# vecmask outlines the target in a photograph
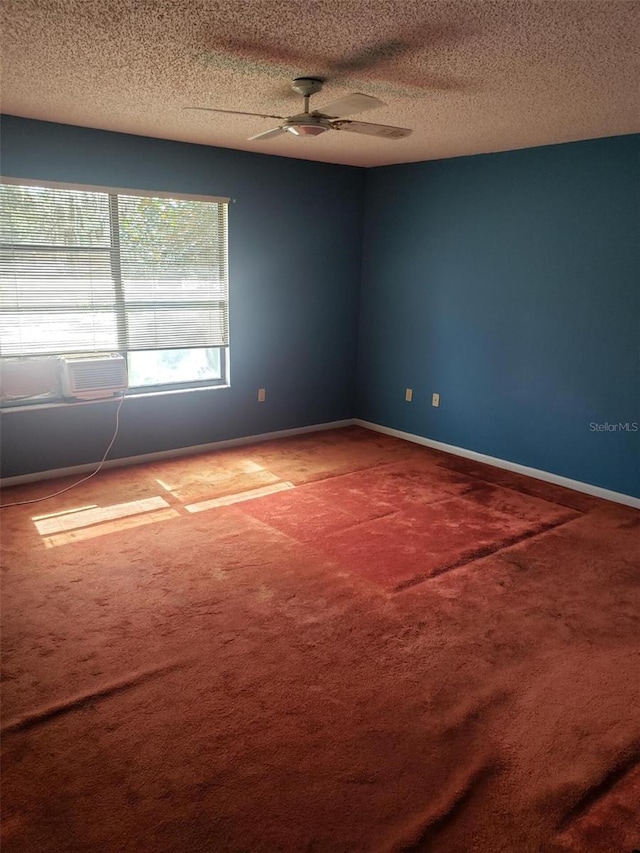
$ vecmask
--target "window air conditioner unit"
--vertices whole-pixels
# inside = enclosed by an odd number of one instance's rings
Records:
[[[119,355],[96,357],[64,357],[60,358],[62,390],[64,397],[88,400],[93,399],[107,398],[119,392],[125,391],[128,386],[127,367],[125,358]]]

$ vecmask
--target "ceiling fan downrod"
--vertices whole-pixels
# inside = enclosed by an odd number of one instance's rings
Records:
[[[288,119],[283,126],[285,130],[297,136],[318,136],[330,128],[330,122],[311,115],[309,107],[310,97],[321,90],[324,82],[322,78],[301,77],[293,80],[292,89],[304,97],[304,111],[301,116]]]

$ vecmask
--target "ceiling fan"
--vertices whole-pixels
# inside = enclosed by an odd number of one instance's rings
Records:
[[[292,89],[304,97],[304,112],[287,117],[205,107],[187,107],[190,109],[281,120],[283,124],[253,136],[248,140],[268,139],[286,133],[301,137],[311,137],[320,135],[330,130],[338,130],[390,139],[401,139],[411,134],[411,129],[350,120],[343,117],[384,106],[384,102],[372,96],[358,93],[350,94],[327,105],[321,110],[309,111],[309,101],[311,96],[321,90],[324,82],[323,78],[311,77],[301,77],[293,80]]]

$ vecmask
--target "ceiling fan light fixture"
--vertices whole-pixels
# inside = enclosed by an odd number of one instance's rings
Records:
[[[283,125],[283,130],[287,131],[298,137],[311,137],[320,135],[331,128],[331,122],[325,117],[307,112],[288,118]]]
[[[330,128],[317,124],[304,124],[300,124],[290,125],[285,127],[285,130],[297,136],[318,136],[325,132]]]

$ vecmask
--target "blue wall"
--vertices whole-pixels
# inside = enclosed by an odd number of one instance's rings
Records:
[[[360,313],[358,415],[367,420],[628,494],[640,496],[640,432],[591,431],[590,423],[640,422],[640,247],[640,136],[627,136],[512,152],[374,169],[367,176]],[[414,388],[414,403],[404,403],[404,388]],[[431,392],[441,393],[441,408],[431,407]]]
[[[364,170],[4,117],[2,127],[2,172],[9,176],[130,188],[227,195],[237,201],[230,207],[231,388],[126,400],[120,436],[110,456],[123,457],[358,416],[374,422],[625,493],[640,495],[638,464],[640,432],[592,431],[589,424],[640,422],[639,332],[640,326],[640,137],[629,136],[475,157]],[[109,441],[113,424],[113,403],[9,412],[2,417],[3,477],[97,461]],[[257,387],[267,388],[267,404],[256,403]],[[440,409],[429,405],[434,390],[442,394]],[[404,403],[404,388],[414,388],[414,403]]]
[[[229,215],[231,362],[231,388],[126,400],[122,409],[120,434],[109,458],[135,455],[352,417],[354,412],[357,322],[364,172],[358,169],[125,135],[5,116],[2,122],[2,173],[7,176],[128,188],[197,193],[233,197]],[[6,477],[100,460],[114,427],[114,403],[7,412],[2,417],[2,474]],[[257,388],[267,388],[267,403],[257,404]]]

